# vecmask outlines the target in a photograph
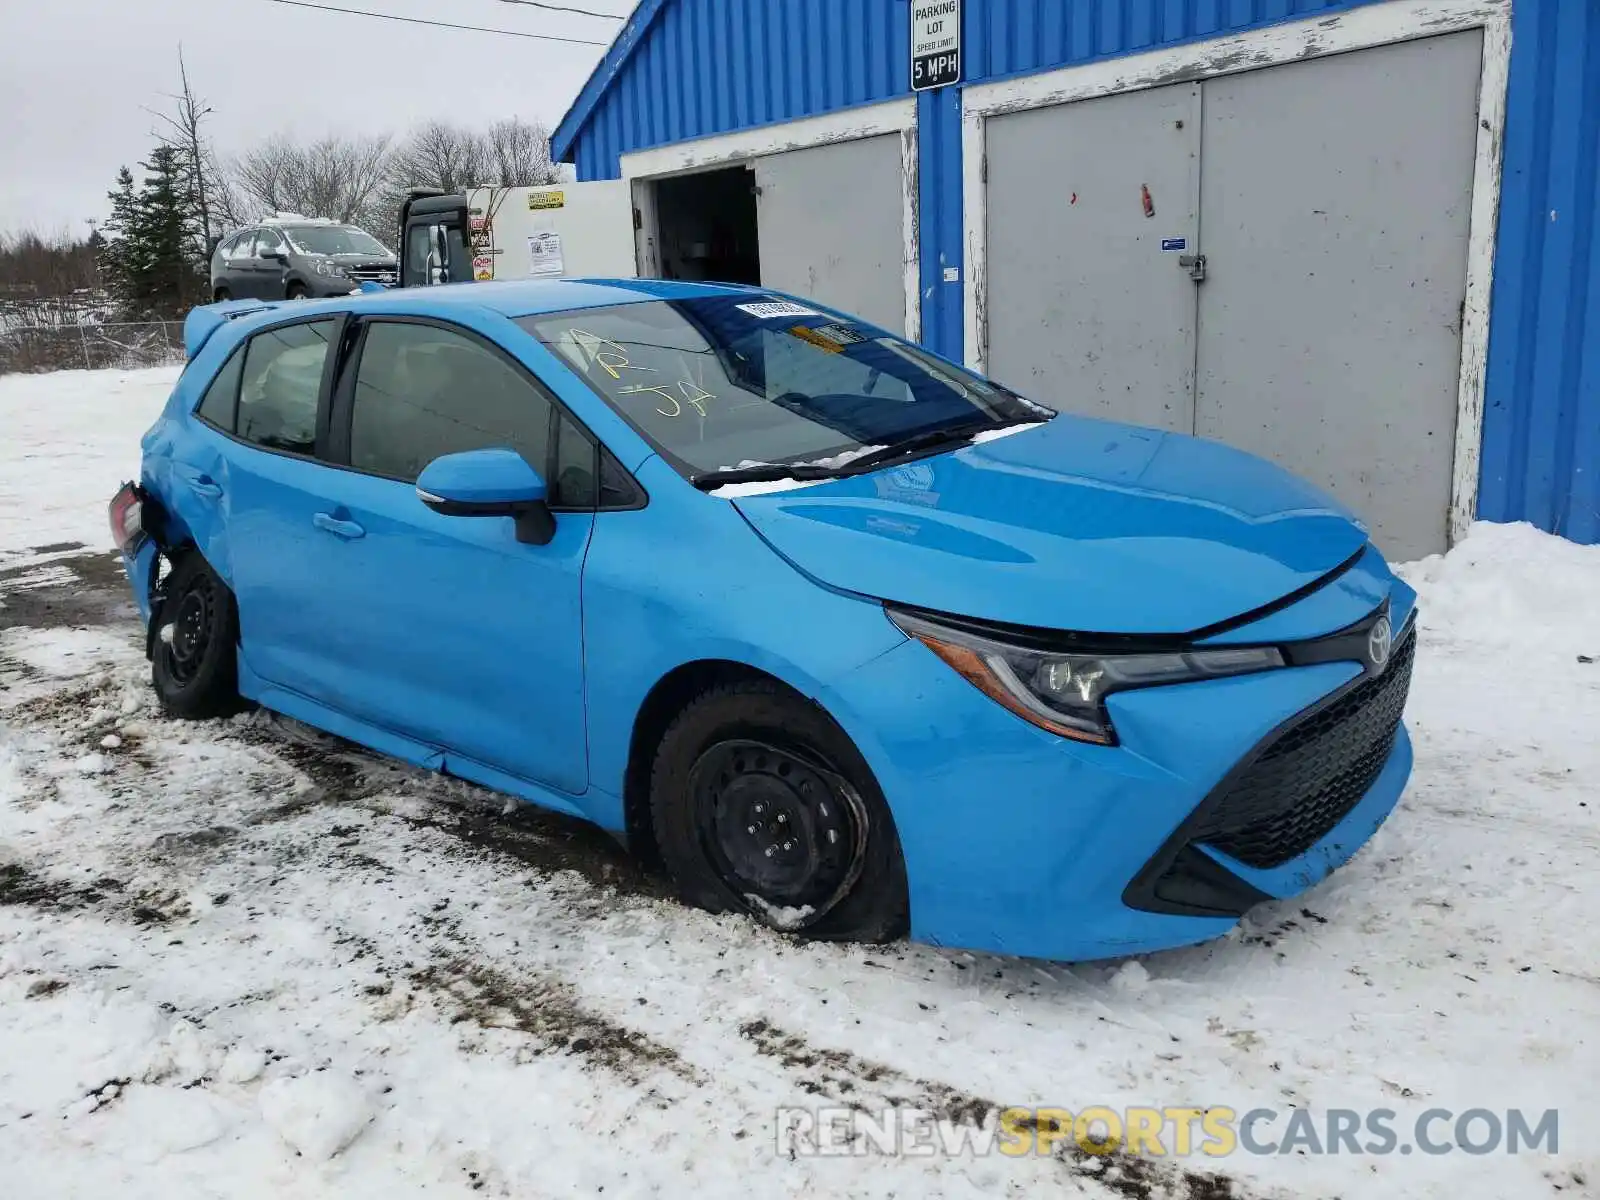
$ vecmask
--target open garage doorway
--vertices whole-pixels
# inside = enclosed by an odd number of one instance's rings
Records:
[[[660,271],[663,278],[761,285],[761,279],[755,173],[749,166],[738,166],[658,180],[654,185]]]
[[[901,133],[846,138],[824,144],[750,156],[700,170],[634,178],[634,184],[650,190],[638,199],[641,232],[640,259],[644,273],[672,279],[743,283],[795,294],[838,308],[891,331],[916,333],[917,323],[908,319],[916,294],[914,172],[909,172]]]

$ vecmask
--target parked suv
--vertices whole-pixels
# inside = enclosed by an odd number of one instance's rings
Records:
[[[211,264],[211,284],[214,300],[241,298],[274,299],[320,298],[347,294],[364,280],[394,285],[397,277],[396,254],[359,227],[325,220],[281,215],[239,231],[219,243]]]

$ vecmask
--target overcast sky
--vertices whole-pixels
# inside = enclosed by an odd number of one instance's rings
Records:
[[[555,125],[603,52],[603,46],[573,45],[421,26],[289,7],[263,0],[0,0],[0,230],[86,231],[85,219],[103,219],[118,167],[146,157],[156,121],[144,107],[160,107],[178,86],[178,46],[181,41],[192,87],[212,105],[211,134],[224,154],[280,131],[307,138],[331,132],[397,132],[416,121],[436,117],[474,124],[512,115]],[[491,0],[325,0],[338,6],[609,42],[622,23]],[[627,13],[636,0],[549,0],[599,11]]]

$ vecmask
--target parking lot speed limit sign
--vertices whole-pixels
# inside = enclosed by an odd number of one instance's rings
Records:
[[[913,89],[918,91],[958,83],[962,76],[961,49],[962,0],[913,0],[911,7],[911,72]]]

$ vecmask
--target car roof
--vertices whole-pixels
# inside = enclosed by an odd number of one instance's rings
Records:
[[[696,283],[653,279],[562,278],[558,279],[473,282],[412,289],[398,289],[349,297],[353,310],[410,308],[419,305],[443,308],[459,305],[472,305],[512,318],[563,311],[603,307],[649,300],[669,300],[721,295],[746,295],[751,289],[739,285]]]
[[[771,292],[743,285],[643,279],[564,278],[543,280],[487,281],[366,292],[314,301],[230,301],[194,308],[185,322],[185,338],[190,358],[215,330],[228,325],[230,343],[248,336],[258,328],[290,318],[310,318],[322,313],[364,313],[446,317],[471,310],[486,311],[513,318],[650,301],[688,299],[699,297],[765,295]]]

